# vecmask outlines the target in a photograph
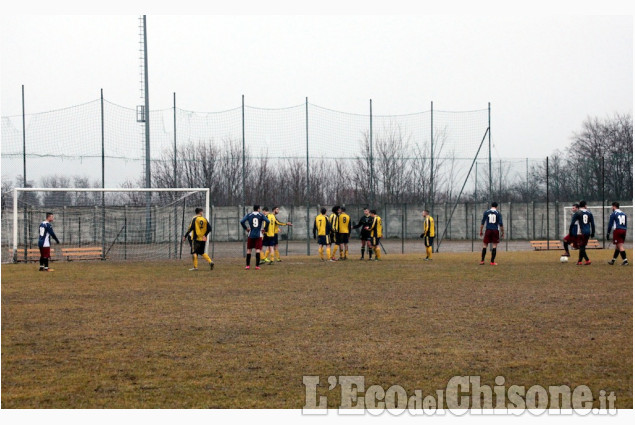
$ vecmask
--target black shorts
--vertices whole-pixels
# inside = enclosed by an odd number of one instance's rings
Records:
[[[275,241],[273,236],[263,236],[263,246],[270,247],[268,246],[273,246],[275,245]]]
[[[370,231],[368,231],[362,230],[360,233],[360,239],[363,241],[367,241],[371,239]]]
[[[318,236],[317,239],[319,245],[329,245],[330,243],[330,237],[328,236]]]
[[[278,234],[275,234],[273,237],[273,244],[274,246],[279,244],[279,241]]]
[[[425,236],[424,239],[424,245],[427,247],[432,247],[434,243],[434,237],[429,236]]]
[[[348,244],[349,242],[349,234],[347,233],[338,233],[337,236],[337,243],[340,244]]]
[[[200,241],[194,240],[193,242],[192,240],[191,250],[191,254],[202,255],[205,253],[205,248],[206,242],[204,241]]]
[[[378,246],[380,242],[381,237],[371,237],[370,239],[372,247],[373,246]]]

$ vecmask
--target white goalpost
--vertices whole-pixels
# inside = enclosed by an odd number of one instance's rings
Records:
[[[181,258],[183,253],[182,237],[197,207],[203,208],[205,218],[210,221],[210,188],[57,188],[35,187],[33,188],[13,188],[13,206],[11,226],[12,243],[11,258],[13,262],[30,260],[37,246],[39,224],[45,219],[45,212],[55,213],[54,231],[60,241],[61,255],[55,251],[54,259],[85,259],[87,253],[92,254],[91,258],[133,260]],[[189,255],[189,245],[185,254]]]

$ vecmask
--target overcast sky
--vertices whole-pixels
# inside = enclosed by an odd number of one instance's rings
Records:
[[[172,106],[172,92],[176,92],[178,107],[196,111],[218,111],[239,106],[242,93],[249,105],[273,108],[301,104],[307,95],[311,103],[342,111],[366,113],[370,97],[376,114],[398,114],[428,110],[432,100],[437,110],[480,110],[492,102],[492,137],[495,157],[540,157],[565,146],[587,116],[605,117],[614,113],[633,113],[633,16],[523,16],[507,17],[441,16],[211,16],[148,15],[150,103],[153,110]],[[21,114],[21,83],[26,86],[27,113],[66,107],[98,98],[101,87],[109,101],[133,108],[139,100],[138,16],[5,16],[1,17],[1,115]]]

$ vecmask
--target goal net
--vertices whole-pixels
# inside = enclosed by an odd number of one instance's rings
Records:
[[[587,206],[587,210],[593,214],[596,229],[595,238],[601,240],[605,238],[610,216],[612,212],[612,207],[610,206]],[[570,205],[563,207],[563,229],[562,234],[564,235],[568,234],[572,215],[572,209]],[[633,218],[633,205],[628,205],[619,207],[627,216],[629,220]],[[627,239],[632,239],[630,225],[627,234]]]
[[[190,250],[188,242],[182,242],[182,237],[191,221],[195,208],[203,208],[205,217],[209,219],[210,191],[204,188],[143,189],[135,188],[102,189],[98,188],[15,188],[13,192],[12,209],[3,211],[2,220],[2,262],[33,261],[39,258],[38,248],[39,226],[45,219],[48,212],[54,213],[53,229],[60,243],[51,242],[52,259],[61,261],[86,260],[129,260],[133,261],[175,259],[189,256]]]

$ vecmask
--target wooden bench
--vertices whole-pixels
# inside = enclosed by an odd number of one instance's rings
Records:
[[[530,241],[531,246],[536,250],[557,250],[564,249],[562,245],[562,241],[556,240],[549,240],[549,248],[547,248],[547,240],[541,241]],[[593,239],[588,241],[586,248],[589,249],[602,249],[601,243],[597,240]]]
[[[102,247],[85,247],[83,248],[62,248],[62,257],[68,261],[81,260],[102,260]]]
[[[39,248],[31,248],[27,250],[27,262],[32,262],[39,261],[40,255]],[[24,249],[18,249],[17,254],[17,262],[24,262]],[[51,257],[50,261],[54,261],[53,256],[54,258],[54,248],[51,248],[50,251]],[[13,258],[13,249],[9,247],[8,252],[10,257]]]
[[[561,241],[557,240],[553,240],[545,241],[547,240],[542,240],[540,241],[530,241],[531,246],[536,250],[558,250],[563,249]]]

